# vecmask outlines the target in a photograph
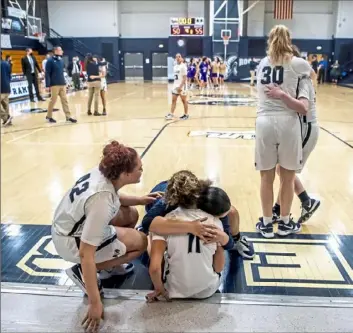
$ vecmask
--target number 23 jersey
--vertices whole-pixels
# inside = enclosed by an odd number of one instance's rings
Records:
[[[310,64],[304,59],[293,56],[291,60],[280,65],[272,65],[268,56],[263,58],[260,63],[257,70],[257,82],[258,102],[258,106],[257,110],[258,116],[263,115],[278,115],[282,114],[287,115],[294,115],[295,111],[289,108],[279,99],[275,99],[267,96],[265,93],[267,85],[276,84],[280,86],[283,91],[284,91],[294,98],[296,98],[296,94],[298,85],[298,80],[304,76],[310,76],[312,70]]]
[[[73,187],[67,191],[57,208],[54,214],[53,223],[53,228],[56,233],[63,236],[81,237],[84,228],[86,229],[84,233],[89,238],[87,242],[92,245],[98,245],[101,238],[103,238],[104,230],[118,211],[120,207],[120,203],[118,194],[111,182],[103,176],[97,167],[79,179]],[[87,211],[87,202],[91,202],[89,215]]]

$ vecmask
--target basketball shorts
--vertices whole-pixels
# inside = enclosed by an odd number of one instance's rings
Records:
[[[220,79],[221,78],[224,78],[224,75],[223,74],[219,74]]]
[[[109,225],[104,229],[104,236],[101,244],[97,247],[95,257],[95,263],[100,263],[108,261],[124,255],[126,252],[126,248],[125,244],[118,240],[116,230],[113,226]],[[80,263],[79,250],[80,240],[78,237],[64,236],[58,235],[52,227],[52,239],[57,252],[60,257],[67,261],[74,263]]]
[[[213,78],[218,78],[218,74],[216,73],[212,73],[211,76]]]
[[[300,170],[302,167],[302,147],[301,126],[299,116],[293,113],[293,115],[263,116],[261,115],[257,117],[256,121],[255,140],[255,164],[256,170],[271,170],[278,164],[288,170]]]
[[[315,121],[316,122],[302,123],[302,137],[303,157],[302,168],[303,168],[307,161],[311,153],[314,149],[317,143],[319,135],[320,128],[318,123]],[[301,170],[296,171],[299,173]]]
[[[103,91],[107,91],[107,83],[106,78],[101,78],[101,85],[100,90]]]
[[[182,89],[181,92],[178,92],[177,88],[173,88],[172,93],[174,95],[186,96],[186,94],[187,94],[185,89]]]
[[[201,74],[201,76],[200,80],[204,82],[207,82],[207,74]]]
[[[202,291],[198,293],[191,296],[190,297],[190,298],[197,299],[203,299],[208,298],[212,296],[216,293],[219,288],[220,284],[220,276],[217,281],[216,279],[209,287]]]

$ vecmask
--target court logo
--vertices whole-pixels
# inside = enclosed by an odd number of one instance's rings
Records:
[[[192,97],[188,102],[189,104],[202,105],[213,105],[234,106],[256,106],[256,98],[248,95],[226,95],[208,94],[210,95],[204,94],[200,95],[196,95],[193,99]]]
[[[50,277],[59,277],[63,274],[63,270],[64,270],[72,266],[72,264],[65,261],[58,255],[53,244],[52,237],[49,235],[41,238],[27,253],[17,264],[16,266],[31,276]]]
[[[191,137],[202,136],[206,136],[206,138],[230,139],[255,140],[255,131],[192,131],[187,134]]]

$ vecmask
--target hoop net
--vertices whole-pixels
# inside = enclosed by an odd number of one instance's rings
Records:
[[[45,42],[46,34],[47,33],[40,33],[38,36],[40,42],[44,43]]]
[[[229,43],[230,36],[222,36],[223,41],[224,45],[228,45]]]

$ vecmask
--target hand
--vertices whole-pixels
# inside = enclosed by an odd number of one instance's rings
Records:
[[[190,222],[192,227],[191,233],[196,236],[198,237],[205,242],[209,239],[213,237],[216,230],[216,229],[220,229],[215,225],[213,224],[201,223],[207,220],[207,217],[201,219]]]
[[[83,320],[81,325],[84,327],[85,331],[96,332],[98,332],[99,328],[100,320],[103,319],[104,321],[104,311],[102,302],[101,301],[98,303],[89,305],[88,311],[84,319]]]
[[[220,243],[223,247],[229,240],[229,236],[223,231],[217,227],[209,233],[211,233],[211,236],[207,236],[206,239],[205,244],[216,243]]]
[[[277,85],[268,85],[266,86],[267,90],[265,90],[265,93],[268,97],[276,99],[280,99],[283,93],[284,93],[281,88]]]
[[[167,302],[171,301],[169,297],[168,291],[163,288],[162,290],[156,290],[146,295],[146,299],[147,303],[151,303],[156,302],[158,301],[158,297],[163,297]]]
[[[165,192],[161,192],[157,191],[159,192],[153,192],[141,197],[141,205],[146,205],[150,204],[163,197],[164,193]]]

